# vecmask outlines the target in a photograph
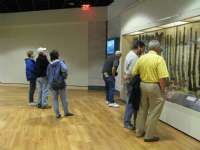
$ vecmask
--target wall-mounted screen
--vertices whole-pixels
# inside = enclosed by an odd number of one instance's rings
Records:
[[[115,51],[115,40],[111,40],[107,41],[107,54],[110,55],[108,54],[113,54]]]
[[[107,44],[106,54],[109,55],[110,55],[114,54],[116,50],[119,50],[119,38],[110,38],[112,39],[108,39]]]

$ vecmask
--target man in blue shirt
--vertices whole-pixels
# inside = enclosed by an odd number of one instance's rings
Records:
[[[29,57],[25,59],[26,69],[26,77],[28,82],[29,80],[29,105],[32,106],[37,105],[34,102],[34,95],[36,87],[36,64],[34,58],[33,60],[34,56],[33,50],[32,52],[31,50],[27,52],[27,57]]]

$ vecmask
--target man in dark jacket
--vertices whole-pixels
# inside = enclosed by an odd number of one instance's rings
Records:
[[[119,60],[121,56],[121,52],[120,51],[116,51],[114,55],[108,56],[104,63],[102,72],[104,81],[105,82],[106,98],[106,103],[107,103],[109,107],[119,107],[119,105],[115,102],[114,98],[115,86],[115,78],[117,75],[117,71],[119,64]]]
[[[34,94],[36,86],[36,67],[35,60],[32,58],[34,58],[33,51],[28,51],[27,53],[27,57],[29,57],[25,59],[26,69],[26,77],[28,82],[29,80],[29,104],[30,106],[34,106],[35,105],[34,100]]]
[[[47,48],[38,48],[38,52],[39,54],[37,59],[36,60],[36,73],[37,77],[38,91],[38,107],[41,108],[48,108],[48,85],[46,73],[49,62],[47,58],[46,49]]]

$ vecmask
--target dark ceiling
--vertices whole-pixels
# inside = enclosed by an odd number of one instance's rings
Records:
[[[95,7],[103,6],[107,6],[113,2],[115,0],[0,0],[0,13],[16,12],[33,11],[45,10],[56,9],[73,8],[77,8],[81,7],[82,4],[88,3]]]

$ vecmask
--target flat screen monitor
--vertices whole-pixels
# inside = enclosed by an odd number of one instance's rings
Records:
[[[110,38],[112,39],[108,39],[107,44],[107,52],[106,50],[107,55],[110,55],[114,54],[116,50],[119,50],[119,38]]]
[[[114,54],[115,50],[115,40],[108,40],[107,43],[107,53],[108,55],[113,54]]]

